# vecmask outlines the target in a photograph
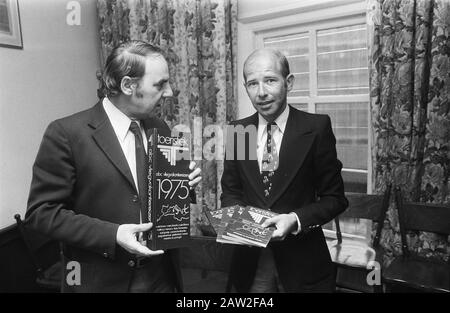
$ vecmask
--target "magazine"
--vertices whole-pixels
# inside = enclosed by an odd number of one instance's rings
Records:
[[[240,206],[236,205],[229,207],[225,207],[218,210],[206,212],[206,214],[210,222],[217,234],[217,242],[235,244],[247,245],[251,246],[266,247],[270,240],[275,227],[263,227],[261,226],[267,219],[277,215],[277,213],[251,206]]]

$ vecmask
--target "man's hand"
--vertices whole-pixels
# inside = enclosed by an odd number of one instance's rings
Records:
[[[267,227],[272,225],[276,226],[276,230],[273,232],[271,240],[280,241],[284,240],[286,236],[298,227],[297,222],[297,218],[292,214],[281,214],[268,219],[262,224],[263,227]]]
[[[201,181],[201,175],[200,177],[201,169],[199,168],[195,168],[195,171],[194,168],[196,165],[197,164],[193,161],[191,161],[189,167],[190,170],[194,170],[189,174],[188,179],[189,177],[189,183],[188,183],[191,189],[194,189],[197,184]]]
[[[163,250],[158,250],[154,251],[149,249],[138,241],[137,241],[136,237],[136,233],[147,231],[151,229],[153,225],[152,223],[145,223],[143,224],[124,224],[120,225],[117,231],[116,238],[116,242],[127,251],[132,254],[139,256],[146,257],[158,255],[165,253]]]

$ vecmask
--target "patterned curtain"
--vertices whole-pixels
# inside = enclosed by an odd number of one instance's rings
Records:
[[[375,192],[382,193],[389,182],[401,187],[405,197],[413,201],[433,203],[450,203],[449,183],[450,171],[450,115],[449,111],[450,79],[450,0],[368,0],[370,91],[372,131],[373,186]],[[427,233],[408,233],[409,246],[421,255],[446,259],[450,251],[449,238]],[[382,236],[382,244],[386,251],[385,263],[389,263],[393,255],[401,254],[401,245],[397,215],[392,198]]]
[[[228,122],[236,118],[236,67],[237,25],[237,0],[98,0],[97,7],[98,11],[102,61],[103,63],[113,47],[124,41],[137,39],[146,41],[162,48],[168,61],[171,81],[174,97],[165,101],[158,109],[158,115],[165,120],[170,127],[181,124],[188,126],[193,131],[192,135],[199,139],[193,144],[201,149],[211,138],[219,136],[218,132],[213,132],[216,126],[221,127]],[[224,162],[214,160],[215,146],[211,149],[205,149],[201,163],[202,169],[202,184],[197,187],[197,201],[199,205],[192,209],[192,221],[191,234],[199,236],[202,225],[207,224],[201,212],[207,209],[211,210],[219,207],[220,181]],[[202,133],[205,128],[211,131]]]

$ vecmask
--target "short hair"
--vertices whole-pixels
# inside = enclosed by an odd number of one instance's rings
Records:
[[[254,57],[263,52],[268,52],[274,56],[280,67],[281,73],[281,75],[285,78],[290,74],[290,70],[289,63],[285,55],[278,50],[270,48],[262,48],[264,49],[260,49],[256,50],[250,54],[247,58],[244,63],[243,71],[244,81],[246,81],[246,77],[245,70],[247,65],[249,61],[251,61]]]
[[[159,48],[146,42],[138,40],[134,40],[122,43],[113,49],[107,59],[102,77],[104,93],[108,96],[118,96],[121,92],[121,82],[123,77],[127,76],[138,79],[142,78],[145,73],[145,65],[146,57],[152,55],[159,55],[164,57],[162,50]]]

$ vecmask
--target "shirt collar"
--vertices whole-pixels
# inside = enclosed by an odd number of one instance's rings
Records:
[[[103,100],[103,106],[107,115],[118,138],[123,142],[128,132],[132,120],[115,106],[106,96]]]
[[[285,130],[290,110],[290,109],[289,105],[286,105],[286,107],[282,113],[276,118],[274,122],[277,124],[279,130],[280,130],[282,135],[283,135]],[[258,114],[258,121],[259,119],[258,126],[258,140],[260,141],[268,123],[266,119],[259,113]]]

